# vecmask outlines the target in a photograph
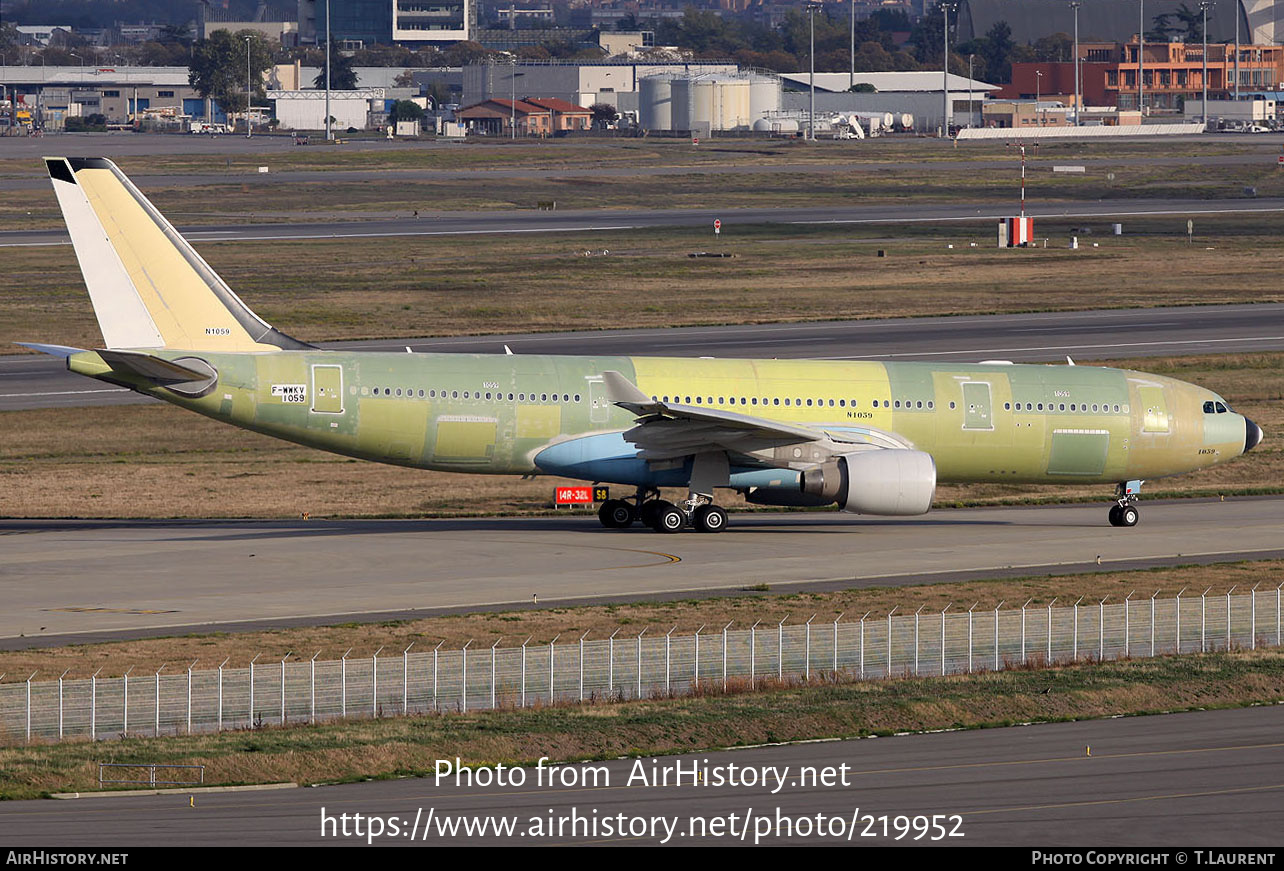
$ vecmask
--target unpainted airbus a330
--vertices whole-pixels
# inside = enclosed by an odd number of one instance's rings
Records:
[[[598,513],[604,526],[624,529],[639,520],[659,532],[722,531],[728,516],[714,500],[718,489],[738,490],[755,505],[837,506],[862,515],[913,515],[928,512],[937,482],[1115,483],[1110,524],[1129,528],[1138,522],[1137,495],[1143,480],[1181,474],[1230,460],[1258,445],[1263,431],[1206,388],[1143,372],[1085,366],[583,356],[408,354],[322,350],[286,336],[256,316],[111,161],[100,158],[50,158],[46,161],[106,346],[96,350],[34,344],[30,347],[65,358],[69,370],[145,394],[236,426],[335,453],[410,467],[474,473],[556,476],[635,487],[635,496],[606,502]],[[660,499],[660,487],[686,487],[689,497],[679,505]]]

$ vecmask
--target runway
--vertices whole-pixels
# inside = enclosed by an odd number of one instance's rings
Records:
[[[1079,362],[1113,358],[1265,351],[1284,349],[1284,303],[980,316],[940,317],[659,329],[645,329],[325,343],[328,348],[429,352],[502,353],[506,344],[516,353],[597,354],[790,358],[917,360],[922,359],[967,360],[1005,359],[1020,362],[1063,361],[1068,354]],[[66,372],[63,362],[48,356],[0,356],[0,410],[153,402],[132,392]]]
[[[190,242],[285,241],[329,239],[362,239],[527,233],[617,231],[661,227],[709,227],[715,218],[722,221],[724,232],[733,233],[736,225],[780,224],[789,225],[869,225],[962,222],[993,222],[1011,215],[1012,204],[995,200],[966,203],[800,207],[669,209],[616,209],[549,211],[442,212],[420,211],[420,216],[357,220],[302,222],[206,224],[178,228]],[[1051,202],[1027,207],[1027,215],[1042,220],[1126,219],[1177,216],[1193,218],[1230,215],[1247,216],[1284,213],[1284,197],[1226,199],[1131,199]],[[71,244],[64,228],[0,232],[0,247],[27,247]]]
[[[412,617],[426,612],[529,607],[536,594],[540,605],[712,595],[767,584],[771,592],[876,586],[907,586],[965,577],[1017,576],[1284,556],[1284,497],[1142,503],[1142,523],[1131,530],[1109,527],[1104,489],[1101,505],[940,510],[913,519],[869,518],[817,512],[733,516],[727,533],[662,535],[640,527],[621,532],[604,530],[593,517],[400,521],[0,521],[5,558],[0,564],[0,638],[5,648],[161,634],[192,628],[228,630]],[[905,590],[905,607],[913,606],[914,591]]]
[[[927,845],[932,841],[897,840],[864,817],[944,815],[944,829],[961,835],[936,841],[949,846],[990,846],[1277,849],[1284,824],[1284,755],[1280,739],[1284,708],[1270,707],[765,747],[660,758],[662,768],[699,761],[726,771],[729,766],[781,773],[765,785],[628,785],[633,760],[593,763],[604,772],[593,786],[542,786],[531,768],[522,787],[436,785],[430,778],[368,782],[302,790],[198,795],[190,806],[188,794],[0,803],[0,831],[7,846],[124,847],[151,844],[365,846],[367,837],[322,837],[322,813],[337,821],[346,813],[395,821],[403,834],[372,839],[386,845],[606,845],[759,843],[763,845]],[[465,817],[513,820],[512,834],[440,835],[435,822]],[[533,834],[532,823],[573,814],[583,822],[546,838]],[[632,826],[621,836],[603,831],[602,821],[620,816],[658,821],[653,831]],[[699,837],[701,822],[733,815],[738,819],[722,838]],[[833,786],[805,784],[801,766],[835,767]],[[788,818],[837,818],[821,833],[779,823],[777,812]],[[1192,854],[1172,864],[1201,864]],[[743,841],[738,829],[752,819]]]

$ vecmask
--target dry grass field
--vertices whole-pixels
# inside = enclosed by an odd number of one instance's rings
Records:
[[[371,244],[340,241],[202,243],[199,250],[261,317],[304,341],[584,329],[598,329],[1168,305],[1280,301],[1284,290],[1268,276],[1284,272],[1284,249],[1275,243],[1284,228],[1284,215],[1197,221],[1195,244],[1187,244],[1184,218],[1130,222],[1125,237],[1108,236],[1108,223],[1099,220],[1079,251],[1067,250],[1070,223],[1043,221],[1035,229],[1050,240],[1047,249],[998,250],[990,226],[876,228],[843,226],[726,226],[720,240],[695,236],[688,230],[413,238]],[[12,342],[37,340],[92,348],[102,341],[70,246],[0,249],[0,353],[23,352]],[[688,254],[702,249],[731,253],[734,259],[691,259]]]
[[[545,142],[363,143],[358,147],[283,148],[280,139],[256,146],[233,141],[223,153],[147,153],[147,142],[85,144],[115,155],[122,170],[142,178],[146,194],[178,224],[324,220],[338,217],[409,216],[413,211],[531,209],[540,201],[555,200],[562,209],[589,209],[828,205],[887,202],[1011,201],[1018,176],[1019,155],[1004,143],[973,143],[950,149],[934,141],[906,139],[811,144],[798,141],[724,140],[695,147],[683,140],[564,140]],[[1252,186],[1260,197],[1284,194],[1284,174],[1279,173],[1272,148],[1247,136],[1210,141],[1165,143],[1050,142],[1028,150],[1029,194],[1032,202],[1168,197],[1235,198]],[[61,225],[51,188],[40,182],[0,201],[0,231]],[[43,182],[43,167],[36,159],[0,159],[0,177]],[[1085,174],[1054,174],[1054,164],[1087,162]],[[162,136],[153,141],[158,152],[174,145]],[[315,173],[344,172],[324,181]],[[449,177],[452,172],[472,173],[471,177]]]

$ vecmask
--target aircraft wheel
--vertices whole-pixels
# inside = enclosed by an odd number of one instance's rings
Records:
[[[1110,525],[1118,528],[1121,524],[1120,518],[1121,506],[1116,504],[1109,509],[1109,514],[1108,514]]]
[[[725,510],[715,505],[710,504],[698,507],[692,517],[693,526],[698,532],[713,533],[722,532],[726,527],[728,518]]]
[[[638,517],[643,524],[648,527],[654,528],[657,511],[660,506],[670,504],[659,500],[653,499],[643,503],[638,510]]]
[[[1121,508],[1119,515],[1119,526],[1127,528],[1135,527],[1139,520],[1139,512],[1134,506],[1130,505]]]
[[[686,515],[679,509],[670,503],[664,502],[654,510],[654,522],[652,527],[655,531],[668,534],[672,534],[680,532],[686,524]]]
[[[604,527],[615,529],[625,529],[632,525],[635,519],[635,513],[633,508],[626,500],[612,499],[603,503],[599,509],[598,514],[599,519]]]

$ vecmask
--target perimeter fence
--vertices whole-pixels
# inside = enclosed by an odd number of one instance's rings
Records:
[[[1031,606],[900,614],[825,622],[780,622],[683,634],[642,632],[635,636],[561,641],[559,635],[547,644],[458,648],[404,651],[399,655],[300,660],[288,656],[279,662],[252,661],[246,667],[160,671],[153,674],[47,680],[0,681],[0,737],[18,741],[110,738],[220,731],[351,718],[541,706],[553,704],[676,696],[777,683],[961,674],[1017,667],[1282,645],[1280,588],[1236,594],[1187,596]]]

